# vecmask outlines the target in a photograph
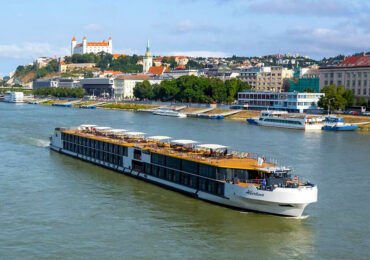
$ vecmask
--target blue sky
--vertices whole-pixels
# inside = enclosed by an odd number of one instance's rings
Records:
[[[199,56],[228,56],[232,55],[257,56],[276,53],[298,53],[316,58],[366,51],[370,51],[370,1],[366,0],[174,0],[137,0],[133,1],[77,0],[71,1],[13,0],[11,1],[1,1],[0,32],[0,75],[6,75],[20,64],[25,64],[40,56],[55,56],[68,55],[70,51],[70,41],[74,35],[79,43],[85,35],[89,41],[101,41],[112,36],[114,53],[143,54],[145,50],[146,40],[150,38],[152,54],[157,55],[179,54]]]

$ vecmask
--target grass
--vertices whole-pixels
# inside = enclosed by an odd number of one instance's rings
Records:
[[[110,104],[105,104],[101,106],[100,107],[100,108],[113,109],[131,110],[133,110],[135,111],[139,109],[152,109],[158,106],[147,105],[139,104],[115,103],[108,103]]]

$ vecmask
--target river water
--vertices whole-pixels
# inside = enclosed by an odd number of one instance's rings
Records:
[[[50,258],[97,259],[140,258],[199,258],[278,259],[368,259],[370,250],[370,202],[370,135],[365,133],[308,132],[258,127],[226,120],[186,119],[163,117],[142,113],[102,110],[92,110],[52,107],[37,105],[0,103],[0,259],[37,259]],[[204,143],[220,143],[241,151],[258,153],[277,158],[282,164],[294,167],[296,173],[319,186],[319,202],[307,206],[304,218],[296,219],[236,211],[211,204],[182,195],[49,150],[49,136],[57,126],[75,126],[89,123],[145,132],[152,135],[162,135],[197,140]]]

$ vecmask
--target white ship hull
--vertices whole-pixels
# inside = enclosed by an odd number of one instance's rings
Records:
[[[292,129],[305,130],[321,130],[323,126],[323,124],[306,125],[288,124],[284,123],[267,122],[263,121],[256,123],[259,125],[269,127],[275,127]]]
[[[174,113],[169,112],[155,111],[152,113],[156,115],[166,116],[170,116],[174,117],[185,118],[186,116],[187,115],[183,113],[173,112]]]
[[[123,160],[124,167],[110,163],[63,149],[63,143],[59,134],[51,136],[50,148],[55,151],[81,159],[137,178],[144,179],[150,182],[172,189],[180,191],[201,199],[229,207],[237,208],[248,211],[254,211],[285,216],[296,217],[301,216],[306,206],[309,204],[317,201],[317,187],[307,186],[301,186],[297,188],[276,188],[273,190],[257,190],[253,184],[248,187],[244,187],[229,183],[225,183],[225,190],[222,196],[212,194],[193,188],[169,181],[150,175],[132,170],[131,162],[133,157],[133,149],[129,149],[128,158]],[[150,162],[150,156],[143,155],[143,162]]]

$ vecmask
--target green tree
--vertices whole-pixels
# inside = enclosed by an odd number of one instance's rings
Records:
[[[186,65],[186,69],[200,69],[204,67],[199,63],[194,60],[189,60],[187,64]]]
[[[365,98],[363,97],[359,97],[358,99],[357,97],[356,105],[359,106],[366,106],[367,104],[367,102]]]
[[[306,88],[306,90],[305,88],[303,92],[306,93],[315,93],[314,89],[310,88]]]
[[[318,103],[319,106],[325,109],[328,109],[330,105],[330,109],[345,109],[346,106],[348,106],[348,102],[346,98],[344,98],[346,92],[345,91],[344,86],[328,85],[330,86],[326,86],[320,91],[326,94],[324,95],[326,96],[321,97]]]
[[[84,73],[84,78],[92,78],[93,77],[93,73],[91,71],[87,71],[85,72]]]
[[[177,67],[177,63],[174,57],[171,57],[169,60],[170,68],[174,69],[175,68]]]
[[[145,81],[137,83],[133,90],[134,94],[135,97],[141,100],[146,99],[153,99],[154,97],[153,87],[146,79]]]

